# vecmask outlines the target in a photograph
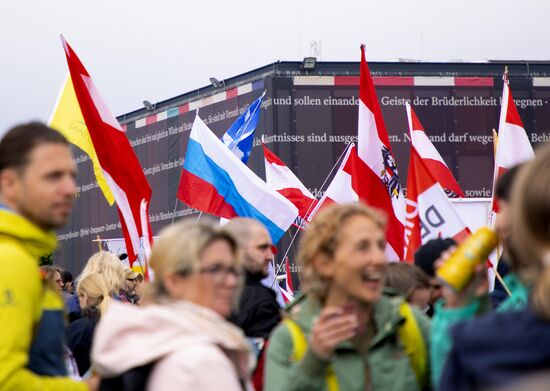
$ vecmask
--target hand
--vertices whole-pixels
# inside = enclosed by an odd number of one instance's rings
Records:
[[[357,314],[353,313],[346,313],[342,307],[326,307],[320,312],[319,316],[314,322],[312,330],[310,345],[311,349],[320,357],[327,360],[331,357],[337,345],[346,340],[350,339],[355,336],[358,326]]]
[[[458,292],[447,286],[443,286],[442,295],[445,300],[445,307],[450,308],[464,307],[473,301],[473,300],[482,296],[488,292],[489,284],[487,274],[487,268],[485,262],[477,265],[474,270],[474,275],[472,279],[462,291]]]

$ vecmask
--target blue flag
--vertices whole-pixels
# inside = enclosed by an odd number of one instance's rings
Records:
[[[261,103],[266,91],[247,108],[247,109],[231,126],[221,138],[222,142],[245,164],[246,164],[250,155],[253,143],[254,133],[256,127],[259,121]]]

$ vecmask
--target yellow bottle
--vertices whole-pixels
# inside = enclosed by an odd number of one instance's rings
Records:
[[[465,240],[437,271],[437,276],[457,291],[461,291],[470,282],[473,277],[476,265],[485,262],[490,254],[496,247],[498,243],[498,237],[493,231],[486,227],[482,227]]]

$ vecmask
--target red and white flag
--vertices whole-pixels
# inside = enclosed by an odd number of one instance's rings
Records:
[[[335,204],[353,203],[359,201],[359,198],[353,187],[352,181],[354,165],[353,161],[357,159],[357,154],[355,144],[350,144],[336,173],[332,181],[324,193],[311,213],[309,213],[308,220],[309,222],[319,210],[330,205]]]
[[[359,96],[358,140],[356,172],[357,176],[353,178],[353,187],[361,200],[370,206],[383,210],[387,215],[388,221],[386,254],[389,260],[403,260],[404,244],[405,200],[403,196],[396,163],[393,157],[387,131],[384,122],[372,78],[365,57],[364,45],[361,45],[360,81]]]
[[[407,102],[406,108],[410,134],[411,136],[411,143],[430,171],[435,179],[440,183],[447,195],[452,198],[460,197],[464,197],[464,194],[450,170],[439,153],[426,134],[424,129],[412,107]]]
[[[506,71],[503,78],[504,79],[498,135],[497,149],[495,159],[495,165],[493,187],[493,199],[492,208],[493,212],[497,211],[494,194],[494,187],[499,176],[504,172],[514,166],[530,160],[534,157],[534,152],[516,107],[509,85]]]
[[[286,198],[298,208],[299,215],[302,219],[306,219],[308,214],[313,210],[316,204],[316,200],[312,193],[305,187],[291,170],[272,152],[262,143],[265,159],[266,181],[269,186]]]
[[[152,234],[148,214],[148,209],[152,191],[146,179],[141,165],[124,132],[103,101],[92,79],[75,53],[62,36],[61,37],[75,91],[81,111],[87,127],[102,170],[108,185],[114,196],[118,211],[126,244],[126,248],[131,264],[136,260],[140,245],[140,237],[144,239],[147,260],[152,242]],[[148,267],[146,267],[146,278],[148,278]]]
[[[405,252],[404,259],[409,262],[414,262],[414,254],[420,245],[431,239],[439,237],[453,237],[457,242],[461,242],[470,234],[469,230],[460,217],[441,186],[430,172],[430,170],[413,146],[411,146],[408,176],[406,205]]]
[[[285,288],[280,287],[280,290],[283,297],[284,302],[287,304],[291,302],[294,298],[294,291],[291,276],[289,261],[288,256],[285,261],[286,276],[285,277]]]

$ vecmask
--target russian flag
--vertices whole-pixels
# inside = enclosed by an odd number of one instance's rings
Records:
[[[271,188],[253,172],[236,156],[216,136],[197,115],[192,128],[183,167],[177,196],[181,201],[194,208],[210,214],[228,219],[236,216],[253,218],[263,223],[270,233],[273,242],[277,243],[293,222],[298,215],[298,210],[291,202]]]

